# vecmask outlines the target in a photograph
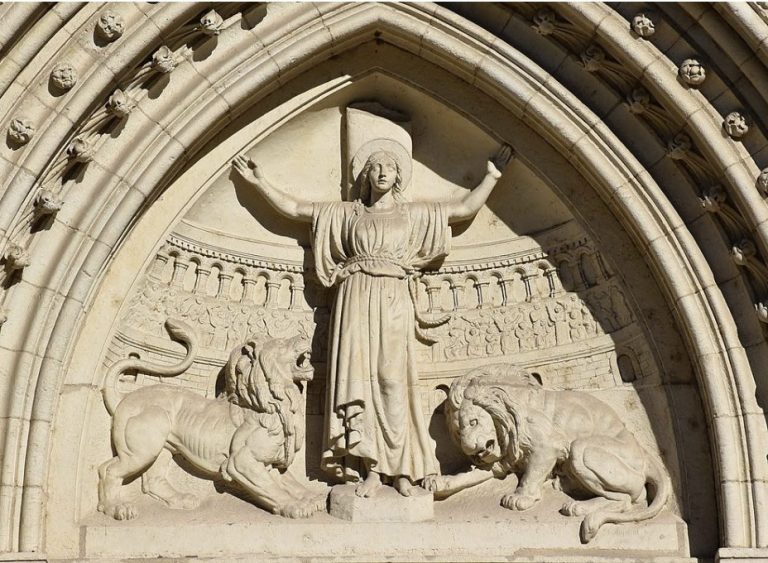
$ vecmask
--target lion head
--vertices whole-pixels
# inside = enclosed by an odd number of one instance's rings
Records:
[[[521,437],[525,436],[525,418],[520,411],[524,408],[515,395],[515,389],[539,385],[528,372],[509,364],[499,364],[475,370],[457,379],[452,383],[445,411],[448,425],[454,440],[464,453],[479,467],[489,468],[504,458],[513,463],[522,458]]]
[[[301,335],[290,338],[252,337],[232,351],[229,361],[225,369],[225,396],[230,402],[262,412],[272,413],[282,409],[286,400],[292,401],[298,390],[297,384],[311,380],[314,376],[311,361],[310,341]]]
[[[311,362],[310,339],[300,336],[290,338],[252,337],[232,351],[229,361],[225,367],[225,384],[224,395],[228,401],[240,407],[260,414],[260,422],[272,432],[282,432],[285,438],[286,466],[290,464],[296,451],[300,450],[304,435],[303,416],[303,401],[299,385],[314,378]]]

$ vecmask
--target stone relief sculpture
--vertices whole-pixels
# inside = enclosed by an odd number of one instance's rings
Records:
[[[425,266],[448,255],[451,235],[449,224],[472,218],[484,204],[512,155],[511,147],[504,145],[487,165],[487,174],[477,187],[459,201],[432,203],[409,203],[403,195],[410,182],[412,164],[409,150],[400,141],[366,130],[368,139],[356,152],[351,162],[358,196],[352,201],[315,203],[295,197],[296,189],[278,190],[265,177],[257,163],[245,156],[235,157],[233,169],[262,195],[275,210],[291,219],[311,223],[316,273],[323,285],[337,287],[330,328],[327,390],[322,467],[341,480],[358,481],[357,496],[372,497],[383,484],[390,484],[401,494],[407,497],[421,490],[413,486],[439,470],[421,410],[417,386],[415,351],[417,330],[426,323],[415,312],[415,278]]]
[[[581,542],[586,543],[593,539],[604,523],[636,522],[654,517],[662,510],[670,494],[670,484],[660,465],[641,446],[612,409],[595,397],[583,392],[546,390],[528,373],[505,363],[475,370],[455,380],[451,386],[445,412],[448,426],[454,439],[476,467],[469,472],[457,475],[429,476],[424,480],[424,487],[440,496],[447,496],[495,477],[503,479],[512,473],[519,476],[515,488],[501,498],[501,505],[512,510],[528,510],[541,499],[545,482],[555,475],[563,488],[586,500],[570,500],[560,509],[564,515],[584,517],[580,530]],[[648,488],[653,496],[646,506]]]
[[[133,357],[118,361],[108,370],[103,391],[105,405],[112,416],[112,441],[116,455],[99,467],[99,511],[120,520],[135,518],[138,514],[135,505],[120,499],[120,489],[126,477],[141,474],[143,492],[174,509],[194,509],[199,502],[193,495],[177,491],[165,477],[170,454],[181,455],[192,466],[213,478],[230,482],[256,504],[279,515],[293,518],[306,517],[325,507],[325,493],[319,493],[302,484],[287,471],[304,442],[304,405],[298,384],[312,379],[313,371],[309,361],[308,341],[301,337],[279,339],[254,337],[233,350],[225,370],[225,393],[216,400],[205,398],[190,390],[163,384],[147,386],[123,395],[117,388],[118,377],[129,370],[164,376],[179,375],[191,367],[198,349],[197,335],[186,323],[168,318],[166,325],[169,334],[188,349],[185,358],[176,365],[160,367]]]

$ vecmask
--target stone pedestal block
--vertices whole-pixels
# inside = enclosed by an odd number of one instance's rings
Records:
[[[349,484],[334,486],[330,495],[330,514],[337,518],[355,522],[419,522],[433,519],[433,495],[425,491],[417,491],[415,495],[410,497],[405,497],[396,492],[392,487],[383,487],[373,498],[362,498],[355,494],[356,485]]]

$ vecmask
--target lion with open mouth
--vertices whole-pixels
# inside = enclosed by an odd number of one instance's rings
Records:
[[[165,451],[181,456],[196,469],[206,475],[232,483],[256,504],[279,515],[292,518],[305,517],[325,508],[325,494],[312,491],[287,471],[304,442],[304,403],[299,385],[312,379],[313,371],[310,362],[309,341],[304,338],[254,338],[233,350],[225,369],[225,392],[217,399],[208,399],[184,388],[161,384],[144,387],[126,394],[117,391],[119,375],[131,370],[152,375],[173,376],[181,374],[192,365],[198,349],[196,333],[183,321],[168,319],[165,326],[172,337],[187,348],[186,358],[174,366],[162,367],[134,358],[118,361],[108,370],[103,391],[105,404],[112,417],[112,440],[116,455],[99,467],[99,510],[117,519],[131,519],[137,516],[136,506],[120,500],[120,489],[125,479],[141,474],[143,492],[172,508],[189,509],[198,506],[198,499],[190,494],[177,491],[165,477],[170,456]]]
[[[455,441],[477,468],[461,475],[427,477],[423,486],[442,498],[495,477],[502,478],[514,473],[520,477],[515,489],[501,497],[501,505],[512,510],[527,510],[541,500],[544,483],[556,472],[572,489],[592,498],[568,501],[560,510],[564,515],[584,517],[580,531],[582,543],[590,542],[604,523],[635,522],[655,517],[665,505],[670,493],[670,484],[659,462],[646,452],[615,412],[606,404],[586,392],[544,389],[530,374],[511,365],[501,364],[478,369],[453,381],[446,404],[447,423]],[[652,492],[652,499],[646,506],[647,488]]]

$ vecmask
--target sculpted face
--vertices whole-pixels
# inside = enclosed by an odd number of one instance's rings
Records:
[[[368,179],[372,190],[382,193],[386,193],[392,189],[397,179],[397,163],[392,157],[385,153],[375,153],[368,159]]]
[[[473,459],[488,465],[502,458],[502,454],[494,423],[490,414],[482,408],[466,400],[459,410],[459,428],[461,447],[464,453]]]

